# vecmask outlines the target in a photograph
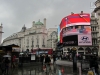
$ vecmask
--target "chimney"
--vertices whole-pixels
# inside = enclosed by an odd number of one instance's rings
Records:
[[[44,25],[46,28],[46,18],[44,18]]]
[[[32,24],[33,28],[35,24],[35,21],[33,21]]]
[[[83,14],[83,11],[81,11],[81,14]]]
[[[75,13],[71,12],[71,16],[72,15]]]

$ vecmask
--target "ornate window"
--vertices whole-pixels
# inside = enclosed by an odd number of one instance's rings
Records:
[[[29,44],[29,38],[27,38],[26,42],[27,40],[27,46],[26,46],[28,50]]]
[[[32,42],[32,46],[31,46],[33,50],[34,44],[34,39],[33,35],[31,40]]]
[[[37,43],[36,47],[39,47],[39,36],[37,36],[36,41],[37,39]]]
[[[45,38],[43,36],[43,43],[42,47],[45,47]]]

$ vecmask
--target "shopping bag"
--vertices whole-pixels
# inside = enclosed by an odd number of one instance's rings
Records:
[[[43,70],[46,71],[46,65],[43,65]]]

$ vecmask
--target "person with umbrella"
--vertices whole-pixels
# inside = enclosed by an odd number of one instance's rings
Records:
[[[5,64],[5,71],[7,75],[8,73],[10,61],[8,58],[12,57],[9,55],[5,55],[3,56],[5,60],[4,62]]]
[[[8,74],[10,61],[7,56],[5,59],[5,64],[6,70],[6,74]]]
[[[4,58],[1,62],[1,66],[0,66],[2,74],[3,75],[4,75],[6,70],[5,64],[5,60]]]

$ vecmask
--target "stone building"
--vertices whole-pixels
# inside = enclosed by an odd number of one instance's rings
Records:
[[[98,52],[99,56],[100,54],[100,0],[97,0],[95,3],[96,9],[95,7],[94,12],[96,15],[98,26],[98,33],[99,31],[98,36],[98,41],[97,39],[99,47]]]
[[[8,37],[3,40],[2,45],[4,46],[8,45],[13,44],[20,46],[21,50],[19,51],[26,51],[28,48],[30,52],[32,49],[35,50],[42,49],[40,50],[45,49],[54,49],[55,47],[53,40],[57,38],[57,29],[56,28],[52,28],[48,29],[46,27],[46,18],[44,18],[43,23],[39,20],[38,22],[33,21],[32,23],[32,27],[30,28],[26,28],[26,26],[24,25],[21,30],[22,31],[17,32],[19,33],[14,33],[14,34]],[[51,36],[52,34],[52,38]]]
[[[92,45],[94,46],[98,46],[98,40],[99,28],[98,24],[97,19],[95,16],[95,13],[93,11],[91,14],[91,25],[92,37]]]

